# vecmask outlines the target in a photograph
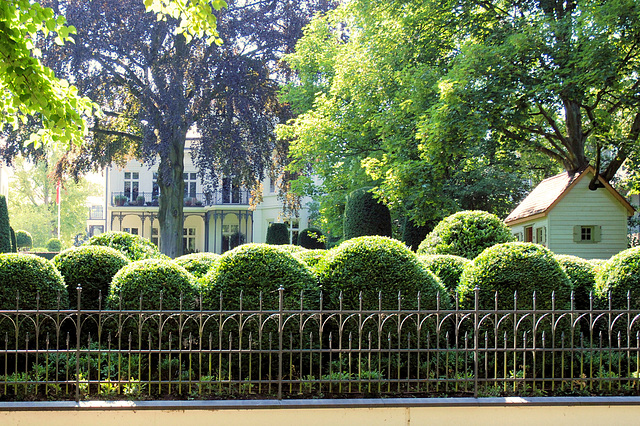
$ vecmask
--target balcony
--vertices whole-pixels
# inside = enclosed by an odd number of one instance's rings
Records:
[[[194,196],[184,197],[184,207],[202,207],[218,205],[249,205],[250,192],[246,190],[218,190],[208,193],[198,193]],[[119,192],[111,192],[111,206],[116,207],[141,207],[146,206],[148,207],[159,206],[159,195],[156,193],[146,192],[135,192],[131,193]]]

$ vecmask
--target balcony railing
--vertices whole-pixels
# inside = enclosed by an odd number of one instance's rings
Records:
[[[229,191],[221,190],[217,190],[209,193],[198,193],[194,196],[184,197],[184,207],[198,207],[218,205],[249,205],[250,192],[246,190],[233,190]],[[119,192],[111,192],[111,206],[123,207],[159,206],[159,194],[148,192],[135,192],[131,193]]]

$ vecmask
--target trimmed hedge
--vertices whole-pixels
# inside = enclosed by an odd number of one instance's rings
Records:
[[[514,241],[514,237],[508,227],[495,215],[482,211],[462,211],[447,217],[440,222],[419,246],[418,254],[446,254],[459,256],[469,259],[473,259],[485,249],[494,245]]]
[[[13,228],[11,227],[10,226],[11,238],[11,252],[15,253],[18,251],[16,236]]]
[[[67,309],[69,302],[67,288],[60,273],[51,262],[43,258],[30,254],[21,254],[9,253],[0,255],[0,309],[16,309],[16,298],[19,291],[19,308],[24,309],[36,309],[38,305],[36,299],[39,292],[39,309]]]
[[[62,249],[62,242],[57,238],[52,238],[47,241],[46,246],[47,250],[51,252],[60,252]]]
[[[266,244],[279,245],[284,245],[290,243],[289,236],[289,230],[287,225],[283,223],[273,223],[269,225],[267,230],[266,241],[265,239]]]
[[[426,237],[433,227],[433,224],[422,226],[416,225],[412,220],[407,217],[404,222],[402,232],[402,240],[412,251],[416,252],[418,249],[420,244]]]
[[[204,252],[200,253],[195,253],[184,255],[173,260],[175,263],[183,267],[197,278],[200,278],[207,274],[214,265],[221,255],[209,252]]]
[[[92,237],[82,245],[94,245],[111,247],[119,251],[131,261],[136,261],[146,259],[160,259],[167,260],[169,258],[161,253],[156,246],[150,241],[140,236],[123,232],[111,231]]]
[[[589,294],[595,290],[595,269],[592,263],[579,257],[567,255],[555,255],[554,257],[559,263],[573,284],[574,296],[574,304],[575,308],[580,310],[589,308],[590,305]]]
[[[16,247],[21,248],[31,248],[33,244],[33,242],[32,237],[30,233],[24,230],[17,230],[19,231],[15,231]]]
[[[295,253],[293,253],[294,257],[305,263],[307,265],[315,272],[320,262],[322,262],[326,255],[328,251],[323,249],[317,249],[313,250],[309,249],[311,250],[306,250]]]
[[[0,253],[9,253],[12,251],[11,236],[11,229],[9,219],[7,203],[5,195],[0,195]]]
[[[343,235],[345,240],[362,236],[370,236],[374,235],[391,237],[392,233],[391,217],[389,210],[385,205],[380,203],[374,198],[370,187],[357,189],[351,192],[347,197],[345,208],[343,223]]]
[[[117,272],[130,262],[122,253],[112,248],[101,246],[81,246],[71,248],[63,251],[54,257],[52,261],[64,278],[69,290],[70,300],[76,300],[77,289],[78,285],[82,285],[81,307],[88,309],[104,308],[111,281]],[[98,300],[102,294],[103,302]]]
[[[197,292],[195,278],[185,269],[169,260],[153,259],[146,259],[132,262],[123,268],[114,276],[110,286],[107,306],[111,309],[141,309],[146,310],[151,309],[156,310],[160,308],[160,297],[162,293],[162,309],[175,310],[182,308],[187,310],[195,308],[195,297]],[[182,295],[182,305],[179,303]],[[139,303],[142,295],[142,304]]]
[[[325,239],[321,229],[311,227],[303,229],[299,234],[297,244],[302,247],[312,250],[317,249],[325,249]]]
[[[202,280],[203,304],[205,309],[219,309],[221,291],[225,300],[224,305],[227,309],[239,309],[240,291],[243,295],[243,309],[258,309],[260,292],[263,294],[263,309],[278,309],[278,288],[285,288],[285,305],[294,308],[298,308],[301,290],[312,292],[304,300],[312,300],[317,297],[317,288],[315,276],[307,265],[295,258],[292,254],[273,245],[250,243],[236,248],[223,254],[214,267]]]
[[[460,281],[460,277],[463,271],[465,266],[471,262],[470,260],[459,256],[449,255],[419,255],[418,257],[429,270],[440,279],[451,295],[455,293]]]
[[[375,236],[365,236],[351,239],[328,252],[318,271],[319,280],[331,308],[337,308],[339,304],[339,295],[342,291],[344,308],[359,309],[359,295],[362,291],[363,308],[378,308],[378,294],[382,293],[382,309],[398,309],[398,292],[402,293],[403,304],[405,308],[417,308],[417,293],[421,292],[421,308],[432,309],[436,307],[436,295],[439,291],[442,296],[441,307],[449,307],[449,300],[445,288],[437,277],[428,270],[411,250],[399,241],[387,237]]]
[[[503,309],[513,309],[514,294],[517,290],[519,309],[532,309],[532,294],[536,292],[536,308],[541,309],[551,309],[551,293],[555,290],[556,308],[562,309],[570,307],[570,295],[573,285],[551,251],[540,245],[531,243],[512,242],[500,244],[487,248],[466,266],[461,276],[458,291],[462,306],[473,307],[474,295],[474,287],[480,287],[480,302],[482,308],[494,308],[494,293],[498,293],[498,308]]]
[[[282,245],[277,245],[277,249],[285,251],[288,252],[292,254],[303,252],[307,250],[303,247],[297,245],[289,244],[280,244]]]
[[[608,307],[608,295],[611,291],[612,305],[612,309],[625,309],[627,306],[627,293],[631,292],[631,308],[637,308],[640,304],[640,247],[635,247],[623,251],[614,256],[605,263],[596,274],[596,279],[595,293],[600,302],[599,307]]]

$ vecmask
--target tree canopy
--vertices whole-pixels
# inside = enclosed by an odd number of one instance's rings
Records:
[[[298,72],[298,80],[284,88],[283,98],[292,103],[300,115],[279,133],[291,140],[292,169],[316,173],[324,179],[325,211],[330,211],[336,200],[330,196],[356,180],[371,180],[376,186],[377,196],[393,209],[405,209],[418,224],[460,209],[482,209],[504,216],[528,190],[530,184],[563,168],[574,172],[592,162],[604,178],[610,181],[623,162],[636,153],[640,122],[639,95],[640,6],[635,1],[563,1],[395,0],[384,2],[355,0],[312,22],[287,62]],[[299,187],[311,181],[300,180]]]

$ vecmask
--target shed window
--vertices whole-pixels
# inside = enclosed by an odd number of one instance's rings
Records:
[[[578,225],[574,227],[573,234],[574,238],[574,242],[581,243],[596,243],[601,241],[601,227],[594,225]]]

